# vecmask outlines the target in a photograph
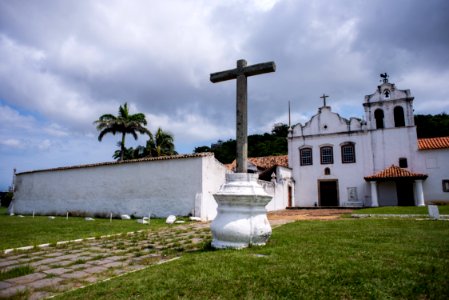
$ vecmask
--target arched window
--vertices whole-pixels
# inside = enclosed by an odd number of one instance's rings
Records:
[[[405,126],[404,110],[403,109],[401,106],[396,106],[394,109],[394,117],[395,127],[400,127]]]
[[[376,109],[374,113],[374,115],[376,122],[376,129],[380,129],[384,128],[384,114],[382,109]]]
[[[355,149],[354,143],[349,143],[346,143],[341,146],[341,151],[342,163],[354,163],[356,162]]]
[[[308,148],[304,148],[300,149],[300,165],[302,166],[311,165],[313,164],[312,155],[312,148],[306,147]]]
[[[324,146],[320,148],[320,150],[321,164],[333,164],[333,148],[330,146]]]
[[[330,168],[326,167],[324,170],[324,174],[326,175],[330,175],[331,171],[330,172]]]

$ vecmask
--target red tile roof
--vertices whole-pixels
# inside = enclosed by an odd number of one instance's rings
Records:
[[[249,163],[250,162],[258,168],[264,170],[270,168],[274,166],[279,166],[288,167],[288,155],[281,155],[279,156],[274,156],[256,157],[248,158]],[[236,160],[235,160],[230,164],[224,165],[230,170],[232,170],[236,168]]]
[[[142,162],[158,161],[161,160],[168,160],[188,158],[205,157],[209,156],[213,156],[214,154],[210,152],[205,153],[189,154],[185,154],[168,156],[152,157],[148,157],[137,159],[128,160],[120,161],[106,162],[100,163],[71,166],[54,168],[38,170],[28,171],[17,173],[16,175],[41,172],[52,171],[68,170],[72,169],[87,168],[91,167],[104,166],[135,163]]]
[[[444,149],[449,148],[449,137],[437,137],[435,138],[426,138],[418,139],[418,149],[421,150],[442,149]]]
[[[402,179],[406,178],[413,179],[425,179],[429,176],[428,175],[419,173],[414,173],[405,169],[399,167],[394,165],[391,166],[385,169],[370,176],[369,176],[363,178],[368,181],[387,180]]]

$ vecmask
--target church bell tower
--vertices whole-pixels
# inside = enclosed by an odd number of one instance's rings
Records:
[[[394,84],[388,81],[388,73],[380,74],[382,84],[378,86],[376,92],[373,94],[365,96],[364,108],[365,112],[365,116],[367,123],[368,130],[378,130],[401,127],[407,127],[414,126],[413,107],[413,101],[414,97],[412,97],[409,89],[405,90],[400,90],[396,88]]]

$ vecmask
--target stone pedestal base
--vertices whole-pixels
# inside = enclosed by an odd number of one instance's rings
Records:
[[[213,248],[228,248],[239,249],[247,247],[250,245],[265,245],[271,235],[271,227],[267,218],[265,206],[268,204],[272,197],[266,193],[261,185],[257,183],[258,174],[236,173],[226,175],[226,182],[214,197],[218,204],[217,215],[211,225],[211,229],[213,237],[212,244]]]

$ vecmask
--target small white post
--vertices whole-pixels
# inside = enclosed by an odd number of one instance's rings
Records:
[[[34,209],[33,212],[32,216],[34,219],[35,213]]]
[[[112,211],[110,214],[110,222],[112,222]]]
[[[68,220],[68,218],[69,212],[67,210],[66,215],[66,220]]]
[[[428,211],[430,219],[435,220],[439,220],[439,210],[437,205],[428,205]]]
[[[148,217],[148,222],[150,225],[151,213],[152,212],[149,212]]]

